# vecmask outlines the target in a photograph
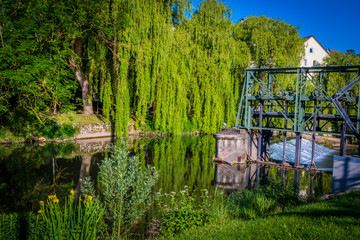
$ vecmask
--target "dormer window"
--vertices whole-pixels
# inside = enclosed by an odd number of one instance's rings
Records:
[[[313,53],[313,48],[310,48],[310,53]]]

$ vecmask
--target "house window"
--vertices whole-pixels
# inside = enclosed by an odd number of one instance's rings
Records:
[[[305,67],[307,64],[307,60],[305,58],[303,64]]]
[[[310,48],[310,53],[313,53],[313,48]]]
[[[318,63],[315,59],[313,62],[313,66],[316,66]]]

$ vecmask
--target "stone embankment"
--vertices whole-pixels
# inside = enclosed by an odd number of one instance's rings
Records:
[[[78,134],[74,136],[74,140],[78,139],[97,138],[110,137],[112,136],[111,125],[112,124],[106,123],[94,123],[86,124],[74,123],[73,126],[79,129],[79,134]]]

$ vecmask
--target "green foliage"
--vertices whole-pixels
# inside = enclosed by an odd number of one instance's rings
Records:
[[[54,195],[50,195],[45,203],[40,201],[40,209],[38,213],[40,214],[45,225],[46,233],[45,239],[96,239],[102,217],[104,212],[104,208],[100,206],[99,202],[90,195],[86,195],[84,199],[79,198],[76,204],[72,191],[69,197],[65,198],[65,202],[63,208],[59,203],[59,199]]]
[[[343,66],[350,65],[355,66],[360,65],[360,55],[355,53],[353,50],[348,50],[345,54],[341,52],[331,52],[329,56],[330,57],[325,58],[324,61],[326,66]]]
[[[97,239],[99,229],[102,225],[101,224],[102,217],[105,209],[94,199],[90,195],[86,195],[84,199],[79,198],[76,202],[73,195],[74,191],[71,191],[71,195],[65,198],[64,206],[60,205],[59,200],[55,195],[49,195],[47,202],[40,201],[40,209],[37,214],[31,212],[23,214],[0,214],[0,239],[20,239],[20,236],[25,239]],[[24,225],[22,231],[20,234],[20,224]]]
[[[42,136],[48,139],[60,139],[69,138],[73,137],[76,133],[77,132],[75,127],[74,127],[70,124],[62,124],[62,125],[55,123],[51,123],[53,124],[48,124],[41,128],[41,136]]]
[[[334,52],[330,53],[330,55],[324,59],[324,65],[329,66],[345,66],[350,65],[355,66],[360,65],[360,56],[356,54],[353,50],[348,50],[346,54],[345,54],[341,52]],[[329,93],[329,95],[335,94],[337,91],[339,89],[349,80],[353,77],[351,73],[330,73],[328,77],[330,79],[324,82],[326,86],[325,87]],[[354,88],[352,90],[355,96],[358,92],[358,89]],[[336,128],[338,126],[332,126]]]
[[[264,16],[258,17],[250,17],[242,22],[237,22],[235,33],[237,37],[245,42],[251,51],[251,56],[256,67],[282,67],[291,66],[295,67],[299,65],[301,59],[304,54],[304,40],[300,36],[298,32],[299,28],[296,28],[292,25],[280,20],[268,18]]]
[[[40,209],[39,211],[46,226],[47,231],[46,232],[47,236],[44,238],[55,239],[96,239],[98,230],[99,223],[104,212],[104,208],[100,206],[99,202],[95,200],[90,195],[86,195],[84,199],[79,198],[76,205],[74,202],[73,190],[69,197],[65,199],[64,207],[60,207],[59,200],[55,195],[50,195],[46,203],[40,201]]]
[[[30,212],[24,214],[24,218],[23,221],[26,222],[26,229],[25,233],[23,230],[22,234],[26,235],[26,239],[32,240],[45,239],[47,238],[48,234],[47,228],[46,227],[46,223],[41,214]]]
[[[176,239],[255,239],[263,238],[274,239],[343,239],[345,235],[347,239],[360,239],[360,233],[359,225],[360,217],[360,211],[359,207],[360,201],[360,191],[349,193],[329,200],[307,205],[303,205],[287,211],[269,216],[265,218],[260,218],[250,221],[235,220],[220,225],[198,229],[192,231],[186,232],[181,235],[176,236]]]
[[[0,117],[7,118],[6,113],[10,112],[23,111],[34,117],[38,122],[43,123],[48,113],[58,110],[67,110],[73,108],[70,101],[76,87],[72,74],[67,69],[68,67],[65,61],[67,54],[65,50],[61,48],[61,39],[56,31],[54,18],[60,17],[54,13],[55,6],[51,6],[57,1],[33,1],[17,2],[5,0],[1,6],[1,25],[3,37],[3,42],[0,48],[0,59],[2,63],[0,67],[0,89],[2,93],[0,96]]]
[[[233,210],[232,214],[235,218],[252,219],[257,217],[262,216],[267,213],[274,208],[275,202],[273,199],[267,198],[260,190],[254,190],[250,191],[246,190],[241,193],[233,193],[230,199],[229,208]]]
[[[277,209],[284,209],[288,207],[301,204],[303,201],[299,196],[296,191],[285,188],[280,184],[278,184],[272,181],[269,181],[264,185],[258,188],[250,190],[246,190],[240,193],[232,193],[229,199],[228,205],[231,215],[236,218],[251,219],[263,216]]]
[[[138,157],[133,155],[131,158],[129,151],[127,151],[124,143],[119,143],[120,146],[112,148],[112,156],[103,160],[99,166],[98,180],[99,192],[95,197],[104,204],[106,208],[105,217],[108,223],[111,237],[118,238],[139,222],[149,209],[152,201],[151,190],[158,177],[158,173],[153,166],[142,167]],[[83,193],[96,193],[89,179],[85,179]]]
[[[14,240],[19,239],[20,233],[20,223],[18,214],[14,213],[15,214],[0,214],[0,239],[9,239]]]
[[[181,232],[185,230],[199,228],[197,227],[205,226],[211,222],[210,207],[210,197],[207,190],[204,189],[200,198],[195,199],[194,193],[190,193],[188,186],[185,186],[185,189],[177,193],[176,192],[166,193],[163,194],[159,191],[157,195],[159,211],[162,215],[162,219],[161,234],[164,236],[172,236]]]
[[[0,127],[0,139],[2,139],[6,136],[6,132],[4,128],[1,126]]]
[[[29,112],[17,110],[17,111],[9,113],[3,123],[4,127],[1,128],[8,129],[12,134],[16,136],[20,136],[27,140],[32,140],[38,137],[44,137],[48,139],[54,139],[59,138],[61,139],[74,137],[73,136],[77,133],[77,129],[70,124],[58,124],[48,116],[43,119],[43,123],[41,124],[36,117],[36,116]],[[0,131],[0,138],[1,136],[1,130]]]
[[[53,0],[16,2],[6,0],[2,7],[0,24],[5,41],[0,48],[0,58],[3,63],[0,68],[0,118],[8,119],[7,112],[25,111],[34,119],[43,124],[50,113],[65,112],[74,108],[75,104],[88,105],[91,100],[99,97],[102,113],[107,121],[113,121],[118,138],[127,135],[129,119],[132,115],[140,123],[152,118],[152,130],[180,135],[181,131],[197,131],[211,133],[218,131],[224,121],[231,126],[235,120],[244,70],[249,66],[251,60],[255,61],[257,66],[274,66],[299,65],[303,48],[303,42],[295,27],[284,22],[263,17],[251,17],[242,23],[232,24],[231,19],[231,10],[222,2],[215,0],[202,1],[198,9],[192,11],[190,1],[186,0],[171,0],[149,1],[145,0],[83,1],[72,0],[67,2]],[[76,99],[81,95],[82,102]]]

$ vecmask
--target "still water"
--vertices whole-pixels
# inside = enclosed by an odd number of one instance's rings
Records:
[[[144,165],[149,164],[159,170],[159,178],[154,188],[154,194],[161,188],[164,192],[179,191],[183,189],[185,185],[196,191],[207,188],[210,192],[219,191],[239,191],[257,186],[262,178],[269,178],[279,182],[283,181],[285,185],[290,186],[294,185],[294,178],[299,178],[299,187],[302,194],[312,193],[318,196],[331,192],[331,174],[322,173],[312,174],[308,172],[295,172],[291,170],[286,171],[273,167],[257,165],[243,165],[233,166],[214,164],[212,160],[215,154],[215,139],[210,135],[204,136],[184,136],[128,139],[128,147],[131,152],[139,157]],[[49,143],[42,145],[0,145],[0,212],[38,211],[38,201],[46,199],[47,195],[55,193],[60,197],[68,194],[69,190],[79,185],[79,178],[89,175],[92,179],[96,179],[99,164],[107,155],[111,141],[104,139],[78,141],[77,143]],[[276,149],[276,145],[270,149],[273,153],[282,152]],[[146,220],[150,221],[150,213]],[[291,142],[287,149],[291,148]]]

